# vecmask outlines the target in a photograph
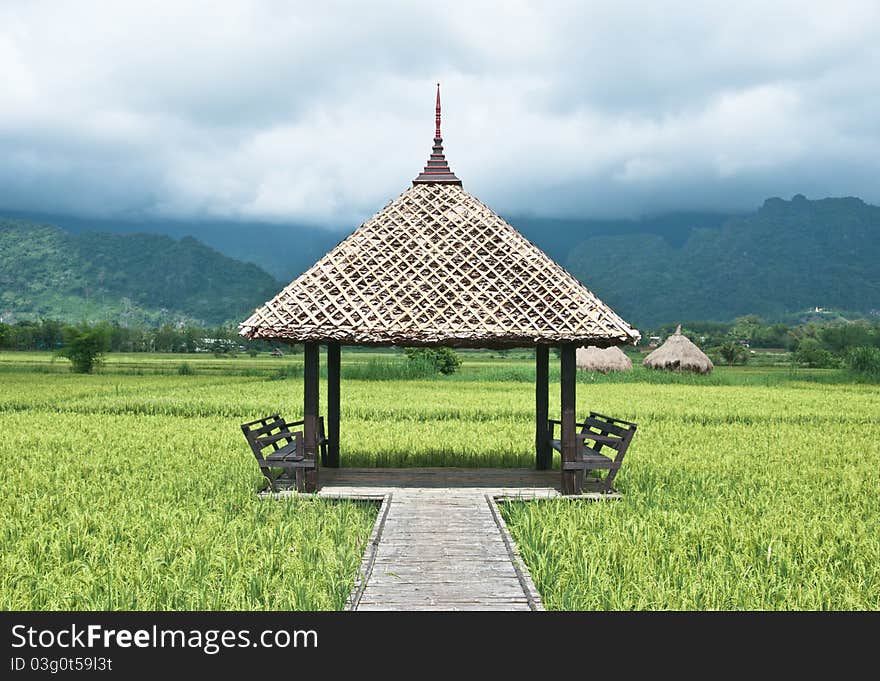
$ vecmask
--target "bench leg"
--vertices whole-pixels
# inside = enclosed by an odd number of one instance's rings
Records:
[[[268,487],[273,493],[279,491],[276,485],[270,469],[266,468],[261,468],[261,472],[263,473],[266,478],[268,483]]]
[[[607,474],[603,482],[602,488],[605,493],[609,493],[613,491],[613,482],[619,470],[619,466],[608,470]]]

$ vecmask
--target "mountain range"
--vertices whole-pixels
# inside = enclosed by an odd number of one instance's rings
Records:
[[[160,234],[115,234],[89,231],[75,234],[52,225],[0,218],[0,318],[7,322],[39,318],[59,319],[72,322],[114,320],[124,325],[186,321],[214,324],[240,319],[277,292],[280,282],[254,264],[241,262],[224,255],[189,236],[178,240]]]
[[[755,213],[731,217],[716,227],[695,226],[679,246],[655,232],[594,236],[574,245],[563,264],[625,318],[647,326],[685,320],[729,320],[744,314],[757,314],[769,320],[777,320],[818,307],[862,315],[880,314],[880,209],[855,198],[833,198],[811,201],[798,194],[788,201],[777,198],[768,199]]]
[[[791,199],[769,198],[757,211],[742,214],[676,213],[631,220],[550,219],[531,216],[505,216],[529,239],[564,266],[631,323],[646,327],[675,321],[726,320],[751,312],[775,320],[817,307],[833,308],[861,315],[877,314],[880,309],[880,209],[853,197],[809,200],[798,194]],[[20,214],[0,221],[0,316],[10,320],[49,316],[70,320],[107,318],[126,323],[190,320],[211,323],[240,320],[348,234],[318,226],[222,221],[105,221],[71,217]]]

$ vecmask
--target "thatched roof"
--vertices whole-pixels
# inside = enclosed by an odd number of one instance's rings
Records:
[[[602,346],[636,343],[641,336],[596,296],[483,203],[464,190],[444,158],[440,133],[438,96],[434,147],[427,166],[409,189],[391,202],[241,324],[241,334],[250,338],[273,339],[291,342],[336,342],[352,345],[444,345],[458,347],[505,347],[569,343]]]
[[[385,344],[408,345],[431,344],[465,347],[520,346],[574,342],[602,346],[635,343],[641,336],[597,297],[485,205],[456,184],[417,184],[405,191],[241,324],[241,332],[251,338],[276,339],[292,342],[337,342],[354,345]]]
[[[712,361],[693,343],[681,333],[681,326],[679,325],[674,334],[670,335],[664,343],[645,358],[643,362],[644,367],[672,370],[682,370],[700,373],[709,373],[714,367]]]
[[[628,356],[617,346],[598,348],[594,346],[589,346],[576,349],[576,362],[578,369],[607,373],[611,371],[627,371],[632,369],[632,363]]]

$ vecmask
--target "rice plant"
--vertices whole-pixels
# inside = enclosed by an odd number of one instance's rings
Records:
[[[275,412],[296,420],[302,413],[301,363],[267,357],[226,359],[186,356],[193,373],[178,373],[182,356],[109,355],[100,375],[73,375],[41,353],[1,353],[0,358],[0,484],[0,607],[7,609],[340,609],[351,587],[376,512],[372,506],[315,500],[262,501],[255,494],[262,480],[237,424]],[[880,609],[880,476],[880,391],[875,385],[850,383],[841,371],[724,368],[705,378],[633,371],[626,379],[580,374],[577,405],[637,422],[640,427],[616,485],[625,493],[622,502],[595,504],[565,501],[505,505],[505,517],[548,607],[562,609]],[[527,352],[516,356],[464,352],[461,372],[446,378],[417,378],[395,373],[405,360],[397,353],[343,352],[341,451],[345,466],[533,466],[534,426],[533,367]],[[551,385],[551,413],[558,412],[558,385]]]

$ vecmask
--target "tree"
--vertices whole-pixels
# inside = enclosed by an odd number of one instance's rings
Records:
[[[785,348],[789,340],[789,327],[785,324],[781,323],[777,323],[772,325],[760,327],[754,334],[751,345],[764,348]]]
[[[817,339],[808,337],[801,340],[794,354],[793,358],[796,363],[802,366],[813,368],[830,368],[835,367],[837,363],[832,353],[825,349]]]
[[[103,354],[109,350],[111,331],[105,323],[92,327],[86,324],[82,324],[78,326],[66,326],[63,330],[64,345],[58,353],[71,361],[71,371],[78,373],[91,373],[102,360]]]
[[[13,348],[19,350],[32,350],[37,349],[36,340],[37,339],[38,327],[34,322],[22,320],[15,324],[12,329]]]
[[[737,318],[730,332],[731,336],[738,340],[742,340],[751,343],[755,335],[760,328],[762,322],[761,318],[756,315],[745,315]]]
[[[56,349],[63,344],[63,323],[59,321],[50,319],[42,319],[36,332],[35,338],[38,349]]]
[[[748,360],[749,354],[745,347],[734,341],[730,341],[723,344],[717,348],[717,352],[726,363],[730,366],[737,364],[745,364]]]
[[[824,345],[834,353],[840,355],[846,354],[849,349],[859,347],[869,347],[873,339],[871,327],[865,321],[857,321],[830,325],[821,329],[819,337]]]
[[[182,334],[173,325],[166,323],[154,332],[154,349],[158,352],[174,352],[179,351],[184,342]]]

